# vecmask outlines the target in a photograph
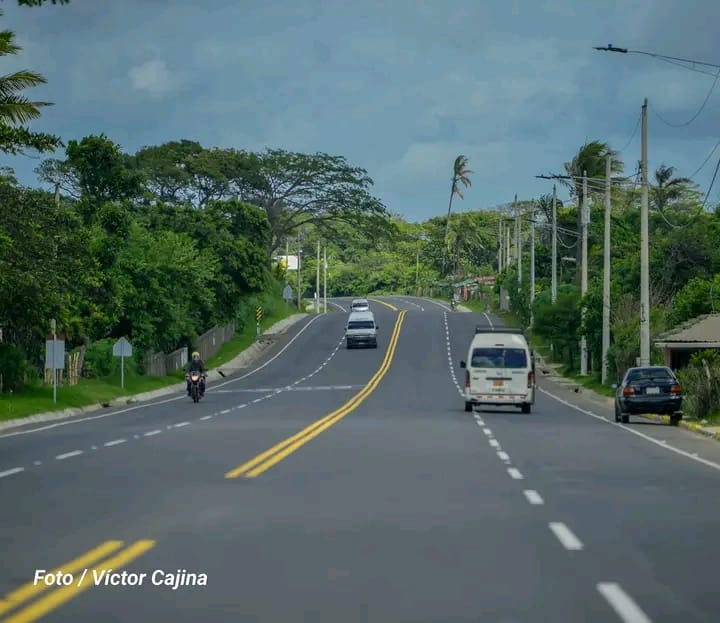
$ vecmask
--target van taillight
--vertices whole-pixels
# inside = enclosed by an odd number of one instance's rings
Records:
[[[532,388],[534,383],[534,374],[532,371],[528,373],[527,382],[527,386],[528,388]]]
[[[470,388],[470,374],[468,370],[466,370],[465,375],[465,384],[466,390],[469,390]]]

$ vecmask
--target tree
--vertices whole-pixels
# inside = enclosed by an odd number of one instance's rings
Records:
[[[447,254],[449,254],[448,238],[450,223],[450,217],[454,196],[457,195],[464,200],[464,196],[459,184],[467,187],[471,186],[471,181],[468,175],[473,172],[467,168],[468,158],[462,154],[456,157],[453,166],[453,173],[449,203],[445,231],[445,241]],[[444,260],[443,273],[445,272],[445,262]]]
[[[54,5],[58,4],[61,5],[65,5],[70,3],[70,0],[18,0],[18,5],[23,6],[41,6],[49,1]]]
[[[565,173],[570,179],[560,179],[561,183],[569,188],[572,196],[577,197],[578,205],[576,216],[577,232],[582,232],[582,224],[583,186],[582,182],[583,174],[586,173],[588,178],[604,178],[606,171],[606,155],[612,155],[612,173],[622,173],[624,166],[618,153],[612,150],[607,143],[595,140],[584,144],[570,161],[564,164]],[[576,257],[577,265],[580,266],[582,259],[582,252],[581,245],[577,244]],[[592,195],[596,192],[590,184],[587,194]]]
[[[244,195],[245,200],[265,209],[270,226],[268,250],[271,255],[299,228],[308,224],[320,226],[340,222],[359,227],[364,226],[368,221],[374,224],[385,223],[389,215],[386,208],[381,201],[369,194],[373,182],[364,169],[350,166],[344,157],[319,152],[311,155],[277,149],[269,149],[259,155],[253,167],[244,172],[244,178],[250,181]]]
[[[6,153],[16,154],[26,148],[34,149],[41,152],[52,151],[63,144],[59,138],[49,134],[32,132],[22,125],[41,116],[41,108],[52,105],[48,102],[30,100],[21,94],[24,89],[33,87],[48,82],[41,74],[27,70],[23,70],[0,77],[0,150]],[[15,33],[9,30],[1,30],[0,35],[0,57],[17,54],[22,48],[15,44]]]
[[[681,198],[687,187],[693,183],[689,178],[679,177],[674,177],[675,167],[662,164],[654,173],[656,184],[651,186],[650,189],[654,206],[659,212],[663,212],[666,207],[671,203]]]
[[[73,140],[69,141],[66,150],[66,157],[64,161],[53,159],[44,161],[36,171],[41,180],[66,190],[73,198],[82,199],[87,205],[90,215],[100,203],[108,201],[117,201],[136,198],[141,194],[143,181],[141,172],[137,170],[134,159],[122,152],[119,146],[109,139],[104,134],[87,136],[80,141]]]

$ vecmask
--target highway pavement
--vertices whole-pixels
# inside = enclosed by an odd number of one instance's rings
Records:
[[[459,368],[476,324],[502,325],[498,317],[449,311],[445,305],[412,297],[380,297],[370,301],[380,326],[379,348],[347,350],[342,339],[349,299],[333,299],[336,311],[296,325],[254,368],[212,386],[197,406],[184,396],[44,425],[28,425],[0,435],[0,622],[155,621],[353,623],[576,621],[684,622],[720,620],[720,606],[714,596],[720,549],[715,538],[719,515],[720,449],[710,445],[695,448],[687,431],[654,424],[616,425],[602,407],[542,379],[532,414],[510,409],[465,413],[460,392],[464,371]],[[68,572],[66,587],[33,582],[38,570]],[[102,570],[128,571],[124,586],[103,584]]]

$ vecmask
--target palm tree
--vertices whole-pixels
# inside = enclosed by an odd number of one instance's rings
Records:
[[[24,124],[31,120],[38,118],[41,114],[40,108],[51,105],[49,102],[34,102],[19,94],[23,89],[44,84],[48,81],[40,74],[26,70],[22,70],[11,74],[0,76],[0,124],[6,125],[15,124]],[[15,33],[4,29],[0,34],[0,57],[17,54],[22,48],[14,43]]]
[[[444,242],[445,240],[445,252],[443,256],[443,272],[444,274],[447,256],[449,252],[449,231],[451,210],[454,197],[457,194],[461,199],[465,199],[459,184],[461,184],[467,188],[471,185],[469,174],[474,172],[467,168],[468,158],[464,155],[460,155],[455,158],[453,169],[453,176],[446,224]]]
[[[597,141],[592,141],[586,143],[580,148],[571,161],[564,163],[564,169],[569,179],[560,179],[561,183],[570,189],[571,195],[577,198],[579,206],[582,206],[584,201],[583,192],[582,178],[584,171],[588,178],[604,178],[606,173],[606,156],[610,154],[612,158],[611,169],[612,173],[621,173],[625,167],[619,157],[619,153],[611,149],[608,143]],[[578,206],[577,214],[577,227],[578,235],[582,230],[582,210]],[[578,267],[582,260],[582,249],[579,243],[576,248],[576,258]],[[598,192],[589,187],[588,198]],[[578,271],[578,280],[580,277],[580,271]]]
[[[688,178],[680,177],[673,177],[676,169],[675,167],[662,164],[654,173],[656,184],[651,186],[651,190],[653,201],[657,210],[662,213],[668,204],[681,198],[686,188],[694,182]]]

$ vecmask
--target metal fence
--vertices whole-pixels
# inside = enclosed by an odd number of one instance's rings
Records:
[[[178,370],[182,369],[187,363],[189,359],[189,350],[186,346],[169,353],[153,353],[145,357],[144,363],[145,375],[150,376],[167,376]],[[195,349],[199,352],[202,359],[206,361],[217,353],[223,345],[234,337],[236,329],[235,321],[226,325],[214,327],[197,338]]]

